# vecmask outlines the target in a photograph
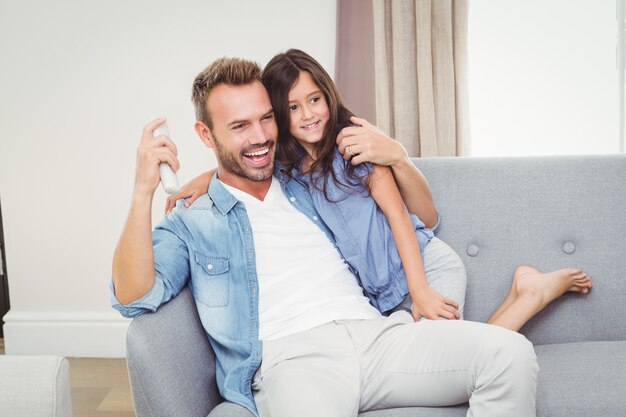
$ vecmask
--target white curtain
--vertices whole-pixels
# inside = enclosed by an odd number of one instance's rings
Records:
[[[376,110],[378,127],[403,143],[411,156],[460,156],[469,154],[468,79],[467,38],[468,0],[372,0],[374,28]]]

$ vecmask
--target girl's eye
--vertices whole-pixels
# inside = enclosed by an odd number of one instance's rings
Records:
[[[290,106],[289,107],[289,111],[294,111],[298,109],[298,106],[296,105],[292,105]]]
[[[312,103],[314,103],[318,102],[321,98],[319,97],[313,97],[311,100]]]

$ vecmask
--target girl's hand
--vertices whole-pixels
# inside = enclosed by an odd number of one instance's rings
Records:
[[[375,164],[388,166],[397,164],[405,161],[409,158],[406,150],[401,143],[391,138],[375,126],[364,119],[352,116],[350,120],[357,126],[352,126],[342,129],[336,140],[339,151],[343,156],[345,160],[351,160],[352,165],[357,165],[364,162],[370,162]]]
[[[188,182],[176,193],[171,195],[166,199],[165,214],[169,214],[176,205],[176,201],[180,199],[189,198],[184,204],[185,209],[189,207],[202,195],[206,194],[212,177],[216,170],[213,169],[205,173],[204,173]]]
[[[418,293],[415,294],[414,298],[412,293],[411,295],[413,299],[412,309],[412,315],[415,321],[417,321],[422,317],[434,320],[439,318],[454,319],[459,319],[460,315],[458,311],[459,306],[456,302],[441,295],[430,287],[427,285],[420,289]]]

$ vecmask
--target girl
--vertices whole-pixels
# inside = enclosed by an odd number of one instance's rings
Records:
[[[278,127],[279,141],[276,158],[282,169],[295,179],[307,185],[318,211],[335,236],[337,245],[343,256],[356,270],[362,286],[375,306],[383,313],[396,307],[410,294],[411,301],[409,305],[414,318],[459,318],[459,302],[443,296],[428,285],[422,259],[424,249],[434,234],[415,216],[410,216],[404,205],[390,169],[383,166],[368,164],[352,165],[349,159],[357,154],[352,145],[345,147],[345,160],[339,151],[336,141],[343,130],[344,136],[359,130],[358,124],[362,125],[365,121],[357,118],[344,106],[333,82],[324,69],[313,58],[301,51],[293,49],[276,56],[268,63],[263,72],[263,82],[270,95]]]
[[[356,274],[373,305],[384,313],[400,308],[410,310],[415,320],[421,318],[460,318],[465,292],[465,272],[458,256],[415,216],[407,212],[391,170],[387,167],[364,162],[369,143],[361,139],[377,129],[366,121],[355,117],[344,105],[331,78],[314,59],[302,51],[292,49],[274,57],[263,71],[263,81],[273,105],[279,132],[279,145],[277,151],[277,167],[293,179],[307,185],[319,214],[335,235],[337,246]],[[544,274],[527,265],[516,269],[511,289],[505,300],[488,322],[517,330],[549,302],[566,291],[587,292],[592,283],[581,270],[566,269]],[[211,173],[203,175],[168,200],[168,211],[176,199],[194,195],[184,206],[190,205],[197,196],[206,192]],[[451,266],[457,273],[446,274],[445,269]],[[369,155],[369,161],[377,156]],[[442,258],[445,262],[436,264]]]

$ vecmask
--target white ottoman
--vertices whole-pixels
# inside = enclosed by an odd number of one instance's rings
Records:
[[[0,416],[7,417],[72,417],[71,392],[68,361],[64,357],[52,356],[38,356],[0,355]]]

